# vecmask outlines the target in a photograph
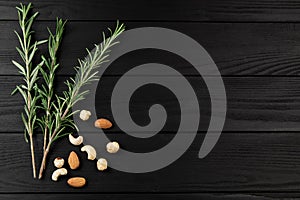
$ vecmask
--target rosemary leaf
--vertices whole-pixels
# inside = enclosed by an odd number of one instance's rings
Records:
[[[35,88],[38,91],[39,97],[41,100],[41,106],[39,107],[44,113],[43,117],[41,117],[38,121],[44,135],[43,146],[43,151],[45,152],[47,146],[49,135],[52,131],[53,125],[53,118],[52,109],[53,105],[52,100],[53,102],[54,84],[54,79],[56,71],[59,65],[57,62],[57,53],[62,40],[62,37],[66,21],[57,18],[56,23],[56,31],[54,35],[48,28],[49,35],[48,42],[48,49],[49,57],[47,60],[44,55],[42,58],[45,68],[39,68],[42,75],[44,82],[41,86],[36,85]],[[42,166],[44,168],[46,167]]]
[[[41,61],[38,65],[34,66],[32,61],[38,49],[38,46],[46,42],[46,40],[32,42],[32,36],[33,32],[31,29],[33,23],[38,14],[38,11],[31,16],[29,16],[29,12],[32,8],[32,4],[30,3],[27,5],[20,4],[20,7],[17,7],[19,20],[19,24],[21,29],[21,36],[16,30],[15,32],[20,44],[21,49],[17,47],[16,49],[22,58],[23,64],[17,62],[13,60],[12,63],[18,68],[19,72],[23,77],[24,83],[20,84],[12,93],[13,94],[19,92],[23,98],[25,103],[24,110],[25,114],[22,112],[22,120],[26,129],[24,133],[25,137],[25,142],[29,140],[31,152],[33,175],[34,179],[36,176],[36,172],[34,152],[33,141],[33,137],[36,119],[36,112],[37,108],[36,105],[37,99],[36,94],[34,90],[34,85],[38,79],[37,75],[41,66],[43,65],[44,61]]]
[[[100,45],[95,45],[95,51],[91,52],[87,50],[88,54],[87,59],[83,60],[78,60],[79,65],[74,68],[76,72],[75,78],[71,78],[64,82],[68,88],[64,93],[63,91],[63,96],[56,96],[56,101],[53,106],[53,120],[55,121],[53,124],[53,130],[49,134],[49,139],[48,144],[44,152],[39,175],[39,178],[42,178],[43,172],[45,168],[46,159],[50,148],[52,143],[61,137],[68,135],[63,131],[68,127],[77,128],[74,122],[72,116],[79,111],[71,111],[71,109],[78,101],[83,100],[88,91],[79,91],[83,86],[92,82],[98,80],[96,69],[100,67],[103,63],[108,61],[107,59],[109,55],[110,49],[112,47],[118,43],[116,40],[119,35],[124,31],[124,25],[118,23],[114,31],[109,29],[111,35],[107,39],[104,33],[102,33],[103,41]]]

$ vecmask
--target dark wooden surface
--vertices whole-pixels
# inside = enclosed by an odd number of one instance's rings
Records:
[[[100,32],[107,27],[112,27],[117,18],[125,23],[128,29],[147,26],[156,26],[170,28],[185,33],[199,42],[209,53],[216,63],[223,77],[228,99],[228,110],[224,130],[219,141],[211,153],[204,159],[198,159],[197,155],[209,121],[209,97],[202,79],[187,62],[167,52],[157,51],[136,51],[124,56],[109,69],[101,80],[101,95],[96,97],[102,111],[98,114],[112,119],[110,108],[110,95],[115,83],[125,70],[143,62],[159,62],[173,67],[182,73],[201,97],[200,103],[202,107],[198,135],[189,150],[178,160],[169,166],[159,171],[143,174],[129,174],[110,169],[104,173],[96,172],[95,163],[84,161],[86,155],[63,139],[56,143],[49,157],[50,162],[57,156],[66,157],[71,150],[77,151],[83,164],[81,168],[70,173],[87,177],[88,185],[82,189],[73,189],[67,186],[65,177],[58,183],[51,182],[50,175],[54,168],[49,161],[44,180],[33,180],[31,176],[30,156],[29,149],[22,136],[23,128],[20,116],[23,103],[19,95],[11,96],[10,92],[21,80],[16,69],[11,63],[11,59],[19,59],[15,50],[17,43],[13,30],[18,28],[17,15],[14,7],[20,2],[4,0],[0,2],[0,176],[0,199],[154,199],[267,199],[300,198],[300,66],[300,1],[290,0],[275,1],[271,0],[220,0],[156,1],[139,0],[125,1],[93,0],[85,1],[75,0],[71,2],[66,0],[32,1],[36,10],[40,12],[39,20],[34,25],[38,39],[47,37],[46,26],[53,28],[55,23],[54,19],[58,16],[69,20],[60,55],[61,67],[56,84],[59,92],[65,89],[63,81],[74,74],[73,68],[77,59],[85,56],[85,47],[92,48],[93,44],[101,41]],[[176,112],[177,100],[170,95],[162,95],[166,92],[163,88],[148,87],[146,93],[137,94],[131,107],[133,119],[140,124],[147,123],[145,106],[160,102],[170,111],[169,120],[161,133],[149,142],[135,140],[121,132],[117,126],[106,132],[108,136],[121,142],[124,148],[136,151],[147,151],[161,147],[171,140],[175,133],[180,113]],[[42,134],[36,134],[37,161],[41,160]],[[177,77],[165,77],[175,82]],[[45,50],[47,46],[42,46],[41,51]],[[185,134],[189,134],[191,130],[186,130]]]

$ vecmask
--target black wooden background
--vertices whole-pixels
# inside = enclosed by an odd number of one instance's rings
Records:
[[[205,132],[205,124],[199,128],[199,136],[187,152],[173,164],[159,171],[143,174],[129,174],[110,169],[103,174],[96,171],[94,162],[84,162],[79,170],[69,172],[73,175],[85,176],[88,180],[88,185],[81,189],[74,189],[67,186],[65,177],[56,184],[49,179],[54,168],[50,162],[43,180],[32,180],[29,148],[22,135],[23,127],[20,117],[23,103],[20,96],[9,95],[16,85],[22,81],[11,61],[18,58],[15,48],[18,44],[13,30],[18,28],[17,16],[15,7],[20,2],[12,0],[0,0],[0,184],[0,199],[156,199],[262,199],[290,197],[300,197],[300,42],[300,1],[294,0],[174,0],[170,1],[160,0],[133,0],[129,1],[117,0],[91,0],[87,1],[75,0],[70,1],[64,0],[32,1],[36,11],[40,12],[39,20],[34,25],[38,39],[47,37],[46,27],[54,28],[56,16],[68,19],[65,36],[60,54],[61,69],[57,81],[58,92],[64,89],[63,81],[74,73],[72,69],[77,59],[85,56],[85,47],[92,48],[93,44],[101,41],[100,32],[107,27],[113,27],[117,18],[126,24],[127,29],[148,26],[156,26],[169,28],[183,32],[198,41],[209,53],[216,63],[223,77],[228,97],[228,112],[223,134],[213,151],[203,160],[197,159],[198,151]],[[122,75],[122,70],[126,63],[145,59],[165,62],[179,70],[194,86],[195,90],[207,97],[203,87],[198,85],[201,79],[190,66],[178,59],[170,59],[169,55],[160,58],[158,52],[136,52],[136,56],[127,56],[103,77],[103,110],[107,109],[109,102],[110,83]],[[115,127],[108,133],[127,147],[146,150],[158,146],[171,139],[176,131],[176,125],[165,127],[164,134],[159,135],[154,144],[138,143],[130,140]],[[86,155],[68,143],[67,139],[63,139],[54,145],[49,158],[51,162],[57,156],[66,157],[71,150],[77,151],[82,162]],[[140,95],[136,97],[136,110],[133,106],[133,116],[142,123],[146,122],[145,113],[138,110],[139,105],[153,103]],[[36,138],[37,162],[41,160],[42,135],[38,134]],[[164,99],[169,107],[176,104],[175,100]],[[150,94],[156,93],[152,89]]]

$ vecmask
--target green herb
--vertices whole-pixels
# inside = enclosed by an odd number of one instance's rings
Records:
[[[56,102],[52,104],[54,108],[52,113],[53,117],[53,131],[49,133],[49,140],[46,148],[44,152],[39,174],[39,178],[43,178],[42,177],[46,162],[46,159],[52,143],[59,138],[69,134],[63,131],[68,127],[76,128],[75,124],[72,117],[77,111],[71,111],[72,106],[78,102],[78,101],[83,100],[88,91],[79,91],[83,86],[92,82],[98,80],[97,74],[98,72],[94,70],[100,67],[103,63],[108,61],[107,59],[109,55],[110,49],[113,46],[118,43],[116,39],[124,30],[124,25],[118,23],[114,31],[109,29],[111,36],[106,39],[105,33],[102,33],[103,41],[100,45],[95,45],[95,51],[91,52],[87,50],[88,54],[88,58],[84,60],[79,60],[79,66],[75,67],[76,74],[75,79],[71,78],[64,83],[68,86],[68,90],[63,92],[63,96],[56,96]]]
[[[41,44],[46,42],[48,40],[36,41],[33,42],[32,36],[33,32],[31,29],[34,20],[38,14],[38,11],[29,17],[29,12],[33,6],[31,4],[25,5],[20,4],[20,7],[16,7],[18,11],[19,23],[22,32],[21,37],[15,30],[15,34],[17,35],[21,48],[16,47],[17,50],[24,64],[21,64],[13,60],[13,64],[19,69],[19,73],[23,76],[24,83],[18,85],[12,94],[19,92],[23,98],[25,102],[24,109],[24,113],[22,113],[22,120],[25,126],[25,131],[24,131],[26,143],[29,139],[31,154],[33,174],[33,177],[36,178],[36,172],[34,151],[33,138],[34,131],[36,122],[36,112],[37,108],[36,104],[38,99],[34,86],[38,78],[39,69],[43,65],[44,61],[41,62],[35,66],[32,62],[35,55],[38,49],[37,47]]]
[[[13,60],[13,64],[19,69],[19,73],[23,75],[24,83],[16,87],[13,93],[18,92],[21,94],[25,102],[24,111],[25,114],[22,113],[22,119],[25,126],[25,138],[27,142],[29,138],[31,152],[33,173],[33,177],[36,178],[36,172],[33,141],[33,136],[37,120],[44,134],[43,156],[38,178],[42,178],[43,172],[46,166],[46,161],[51,145],[58,139],[69,134],[65,132],[67,127],[77,128],[72,117],[78,111],[72,111],[73,105],[84,98],[88,91],[81,91],[82,86],[98,80],[96,69],[106,62],[110,52],[110,48],[118,43],[116,39],[124,30],[124,25],[118,23],[114,31],[110,30],[110,36],[108,39],[102,32],[103,42],[99,45],[95,45],[95,51],[91,52],[87,50],[88,54],[88,58],[84,60],[79,60],[79,65],[75,67],[76,74],[75,78],[71,78],[65,82],[68,88],[61,96],[56,95],[53,90],[56,70],[60,66],[57,62],[57,52],[61,42],[65,24],[64,20],[57,19],[55,35],[48,29],[50,35],[48,40],[34,41],[32,37],[33,32],[31,29],[33,22],[38,14],[37,12],[30,16],[29,13],[32,7],[31,2],[27,6],[20,4],[20,7],[17,7],[20,25],[22,32],[21,36],[15,31],[20,43],[21,48],[16,47],[24,63],[23,65]],[[35,65],[32,62],[36,55],[39,45],[48,41],[48,45],[49,59],[42,55],[42,61]],[[41,85],[37,85],[38,76],[39,72],[41,72],[44,83]],[[38,120],[36,116],[38,108],[45,114]],[[43,64],[46,67],[42,68]]]
[[[49,36],[48,43],[48,49],[49,57],[47,60],[43,55],[42,58],[44,62],[44,66],[46,66],[46,69],[41,68],[40,71],[45,82],[40,87],[36,85],[36,88],[38,91],[39,96],[41,100],[41,108],[44,112],[44,116],[39,119],[38,120],[44,134],[44,138],[43,151],[46,151],[47,143],[50,138],[50,134],[53,130],[54,120],[51,114],[52,106],[52,101],[54,90],[53,92],[54,85],[55,73],[59,65],[57,62],[57,53],[61,42],[64,29],[66,22],[61,19],[57,19],[56,26],[56,31],[54,35],[48,27]],[[46,167],[42,166],[44,168]]]

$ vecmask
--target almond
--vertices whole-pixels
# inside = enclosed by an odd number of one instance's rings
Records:
[[[79,167],[80,163],[79,159],[77,155],[73,150],[72,152],[70,152],[68,159],[68,161],[69,165],[72,170],[77,169]]]
[[[112,127],[112,124],[109,120],[102,118],[98,119],[97,119],[94,124],[95,126],[95,127],[104,129],[108,129]]]
[[[68,179],[67,183],[72,187],[78,188],[83,187],[86,183],[86,179],[83,177],[74,177],[69,179]]]

